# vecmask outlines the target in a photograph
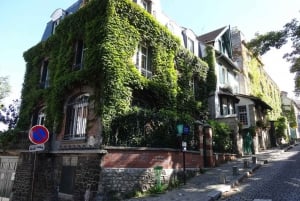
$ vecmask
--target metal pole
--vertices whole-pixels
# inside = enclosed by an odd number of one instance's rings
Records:
[[[185,157],[185,150],[183,150],[183,165],[184,179],[184,186],[186,183],[186,170]]]
[[[34,192],[33,194],[34,188],[34,184],[35,176],[36,162],[36,152],[34,152],[34,159],[33,166],[32,175],[32,179],[31,194],[31,201],[33,201],[33,196]]]

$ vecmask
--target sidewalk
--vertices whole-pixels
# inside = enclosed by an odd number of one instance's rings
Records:
[[[252,156],[246,156],[233,161],[228,162],[217,167],[213,168],[205,169],[207,170],[204,174],[200,174],[194,177],[187,181],[186,185],[181,186],[180,188],[174,189],[163,194],[159,195],[155,195],[148,197],[127,199],[126,201],[195,201],[193,200],[202,201],[211,201],[218,200],[222,195],[222,193],[228,191],[232,188],[237,185],[245,178],[259,168],[262,164],[270,162],[280,154],[286,150],[292,148],[291,146],[284,149],[274,148],[262,151],[254,156],[257,158],[257,162],[253,164]],[[237,170],[238,174],[233,174],[233,169]],[[245,160],[249,161],[246,168],[245,166]]]

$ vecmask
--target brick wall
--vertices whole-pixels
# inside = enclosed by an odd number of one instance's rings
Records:
[[[182,168],[183,160],[182,152],[178,150],[172,149],[136,148],[120,148],[108,147],[107,149],[108,153],[102,158],[101,167],[104,168],[152,168],[156,166],[161,166],[165,169],[177,169]],[[186,168],[203,168],[203,156],[200,155],[200,152],[187,151],[185,155],[186,159]]]

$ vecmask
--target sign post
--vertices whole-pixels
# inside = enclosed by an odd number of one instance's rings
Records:
[[[33,126],[29,131],[29,135],[28,133],[29,140],[35,145],[31,145],[29,146],[29,150],[30,152],[34,152],[34,161],[32,173],[32,178],[31,197],[31,201],[33,200],[33,189],[35,178],[36,160],[37,160],[36,153],[38,151],[43,151],[45,148],[44,143],[46,143],[49,139],[49,132],[47,128],[45,126],[41,125],[35,125],[37,126]]]

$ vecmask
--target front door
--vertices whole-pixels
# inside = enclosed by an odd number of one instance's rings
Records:
[[[250,133],[248,132],[244,134],[243,141],[243,150],[245,155],[253,154],[252,153],[252,137]]]

